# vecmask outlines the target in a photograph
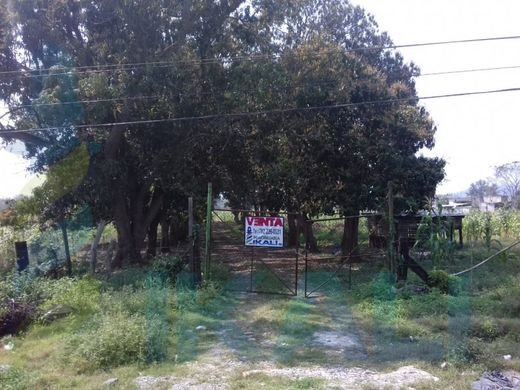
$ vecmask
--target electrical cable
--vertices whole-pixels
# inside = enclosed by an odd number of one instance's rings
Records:
[[[78,125],[72,125],[68,126],[77,129],[101,127],[128,126],[142,124],[149,124],[181,122],[199,120],[206,120],[258,116],[274,114],[281,114],[343,108],[356,107],[366,105],[370,105],[399,103],[411,101],[427,100],[468,96],[491,94],[513,92],[520,92],[520,87],[503,89],[455,93],[420,97],[398,98],[370,101],[336,104],[332,105],[318,106],[276,109],[250,112],[244,112],[221,114],[212,114],[200,116],[169,118],[150,120],[124,121],[120,122],[99,123]],[[7,130],[1,132],[4,134],[9,134],[20,133],[53,131],[61,127],[47,127],[43,128],[22,129],[14,130]]]

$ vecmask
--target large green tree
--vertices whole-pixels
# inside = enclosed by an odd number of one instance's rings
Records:
[[[443,161],[416,156],[421,147],[433,147],[434,125],[418,102],[413,78],[419,71],[413,64],[406,64],[397,52],[381,47],[392,43],[386,34],[380,33],[373,18],[347,1],[319,0],[190,1],[172,0],[133,1],[129,0],[86,1],[24,0],[0,9],[0,65],[5,73],[0,76],[0,97],[10,109],[10,122],[3,122],[2,138],[23,140],[36,171],[44,171],[84,144],[89,152],[89,167],[81,184],[62,202],[90,204],[97,220],[114,220],[118,233],[117,265],[140,259],[146,235],[154,242],[158,224],[165,225],[184,208],[182,197],[203,195],[207,181],[213,181],[216,192],[224,191],[237,206],[298,212],[310,240],[308,218],[321,213],[330,213],[338,209],[346,215],[380,207],[391,179],[404,199],[419,198],[431,193],[442,178]],[[343,250],[348,253],[356,246],[357,226],[346,224]],[[49,128],[41,131],[12,132],[32,128]],[[101,123],[120,123],[112,126],[97,126]]]

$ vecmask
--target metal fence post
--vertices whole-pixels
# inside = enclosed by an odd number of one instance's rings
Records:
[[[305,253],[305,269],[304,286],[304,297],[307,298],[307,292],[308,274],[308,254],[306,250]]]
[[[298,286],[298,277],[299,259],[299,250],[297,247],[296,251],[295,270],[295,285],[294,296],[297,296]]]
[[[72,276],[72,268],[70,252],[69,243],[68,239],[67,226],[65,221],[62,221],[60,225],[61,225],[61,227],[63,238],[65,252],[66,262],[67,272],[68,276]]]
[[[212,218],[213,195],[212,192],[212,182],[208,183],[207,204],[206,216],[205,237],[205,256],[204,273],[204,277],[207,281],[210,277],[211,261],[211,240]]]

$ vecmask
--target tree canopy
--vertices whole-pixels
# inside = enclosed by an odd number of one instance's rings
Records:
[[[415,64],[407,64],[397,51],[383,48],[392,44],[389,36],[380,32],[374,19],[361,8],[344,1],[328,0],[225,0],[221,1],[137,0],[76,1],[26,0],[0,7],[0,97],[9,108],[9,120],[3,122],[0,134],[7,142],[17,139],[25,143],[28,156],[34,158],[33,171],[42,172],[73,157],[81,150],[88,152],[88,168],[80,158],[81,181],[62,188],[70,190],[66,195],[52,190],[61,210],[79,204],[90,205],[96,220],[114,221],[118,234],[117,264],[139,260],[146,236],[160,221],[174,218],[184,207],[184,199],[190,195],[202,200],[207,182],[211,181],[217,193],[224,193],[235,206],[275,210],[288,209],[308,216],[340,210],[344,215],[381,207],[389,180],[393,182],[399,197],[399,210],[416,210],[425,196],[432,196],[443,176],[444,161],[418,156],[420,149],[434,146],[435,127],[426,110],[419,105],[413,77],[420,73]]]

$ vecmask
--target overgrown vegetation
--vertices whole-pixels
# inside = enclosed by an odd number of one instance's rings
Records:
[[[275,359],[279,364],[292,365],[300,362],[325,363],[331,358],[319,351],[309,355],[306,347],[316,331],[333,328],[336,321],[332,312],[346,303],[333,298],[330,310],[313,300],[267,297],[255,308],[240,308],[234,293],[226,294],[221,291],[224,281],[207,283],[198,291],[187,290],[182,283],[189,278],[182,271],[172,276],[176,258],[162,257],[153,268],[130,268],[116,273],[109,279],[104,281],[91,277],[51,279],[24,275],[5,275],[0,288],[1,297],[15,299],[32,306],[31,325],[19,336],[3,340],[14,343],[14,351],[0,353],[2,361],[15,366],[15,370],[0,379],[6,388],[28,388],[41,387],[50,380],[59,387],[73,387],[72,381],[51,375],[51,371],[58,369],[76,378],[76,387],[92,378],[106,378],[105,370],[127,378],[135,377],[136,370],[150,370],[154,367],[176,370],[177,365],[186,361],[195,361],[205,350],[218,341],[215,336],[227,318],[237,317],[258,335],[276,335],[277,348],[269,356],[251,342],[229,348],[241,348],[240,353],[253,359],[257,357]],[[443,264],[445,270],[431,271],[431,277],[436,279],[436,288],[427,289],[416,279],[411,278],[407,285],[397,288],[390,274],[383,272],[384,264],[365,264],[354,270],[354,287],[347,295],[358,328],[367,348],[368,360],[356,364],[419,364],[434,368],[444,361],[460,370],[479,370],[506,367],[518,369],[520,364],[515,354],[520,347],[520,251],[515,251],[507,259],[497,259],[498,264],[488,264],[460,279],[449,276],[450,272],[457,271],[477,262],[487,255],[485,243],[481,243],[455,252],[450,264]],[[70,316],[48,324],[39,323],[38,318],[42,313],[55,305],[64,305],[73,309]],[[35,351],[47,354],[46,360],[52,369],[45,369],[38,365],[41,355]],[[508,354],[515,356],[507,362],[501,357]],[[196,326],[204,326],[200,334],[195,331]],[[290,381],[284,384],[288,386],[297,386]],[[225,274],[216,269],[215,275]],[[236,383],[248,382],[243,378]]]
[[[413,360],[446,361],[462,368],[473,364],[489,369],[508,367],[518,367],[518,362],[512,363],[503,359],[503,355],[514,355],[520,348],[520,287],[520,252],[517,248],[507,259],[496,259],[496,264],[487,264],[459,278],[450,276],[449,272],[462,270],[484,259],[488,253],[485,243],[481,243],[474,247],[455,252],[450,263],[444,265],[445,270],[431,270],[430,275],[436,287],[429,289],[421,285],[420,281],[412,279],[407,286],[396,289],[392,278],[384,273],[377,277],[373,277],[374,268],[361,269],[357,276],[358,281],[349,295],[356,318],[362,326],[379,341],[386,339],[386,343],[374,344],[373,348],[383,354],[392,352],[389,344],[402,342],[424,344],[424,354],[408,357]]]

